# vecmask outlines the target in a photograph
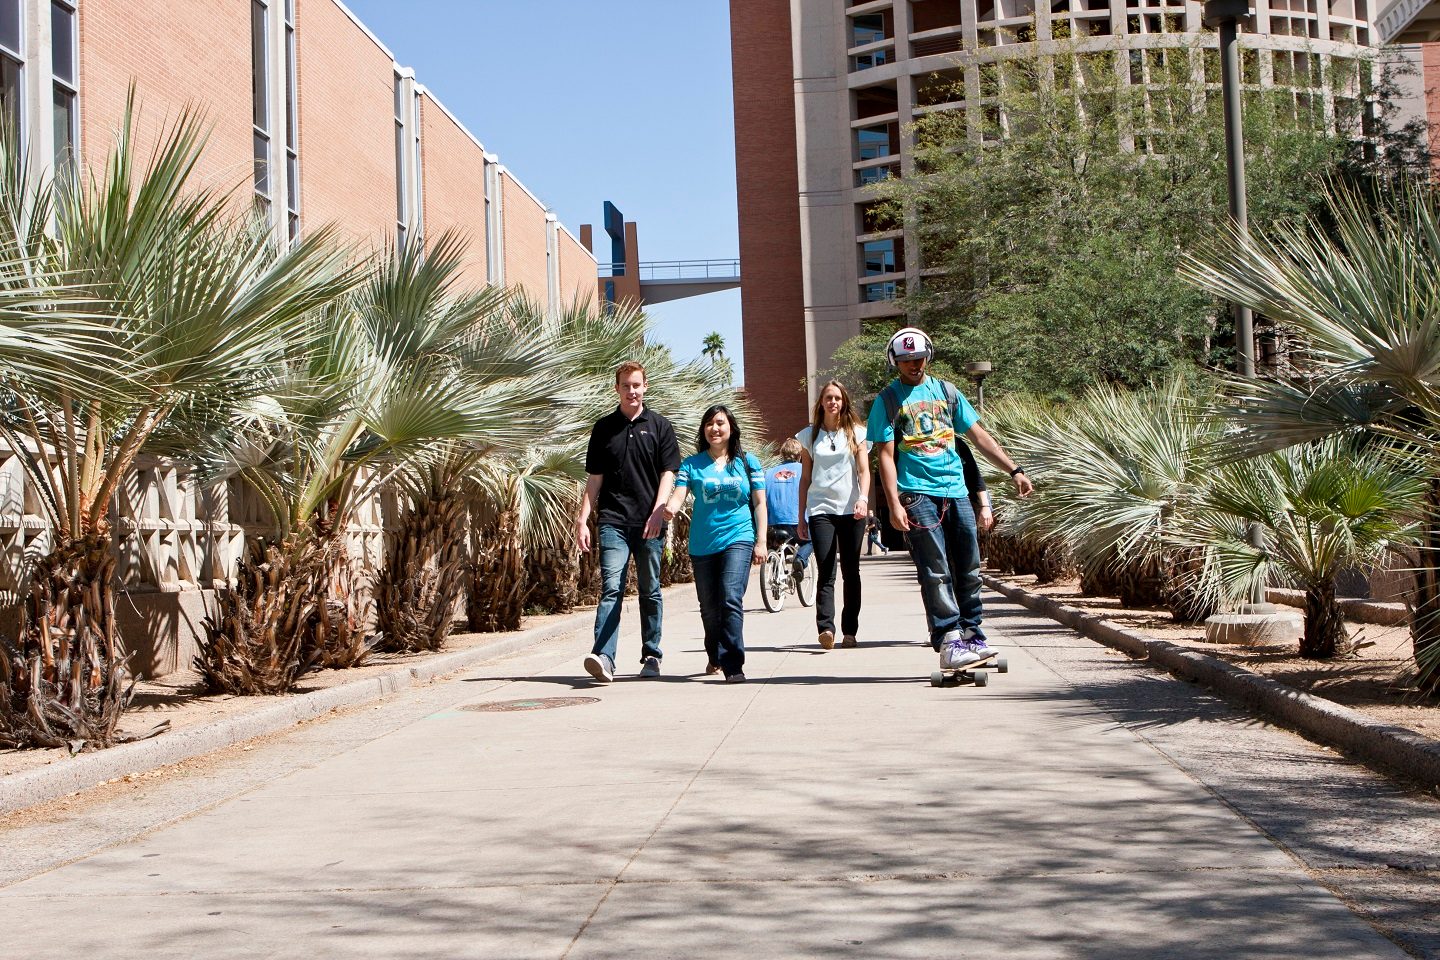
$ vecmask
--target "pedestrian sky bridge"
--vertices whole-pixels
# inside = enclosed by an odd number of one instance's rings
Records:
[[[634,277],[638,278],[641,301],[646,305],[686,298],[739,287],[741,282],[739,258],[728,259],[655,261],[641,262],[631,265],[622,262],[598,265],[598,275],[601,280],[625,277],[632,271]]]

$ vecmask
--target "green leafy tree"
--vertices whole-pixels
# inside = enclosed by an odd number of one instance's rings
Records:
[[[1232,352],[1231,326],[1220,303],[1176,276],[1182,254],[1227,219],[1225,155],[1218,91],[1206,83],[1217,53],[1198,49],[1080,52],[1063,48],[1050,55],[982,65],[981,84],[988,105],[972,117],[962,110],[931,111],[915,122],[915,173],[876,185],[884,226],[912,223],[921,248],[905,250],[927,273],[901,300],[909,319],[935,335],[942,356],[956,365],[983,358],[996,366],[986,385],[998,394],[1019,389],[1063,401],[1099,381],[1138,389],[1182,366],[1228,365]],[[1320,185],[1339,170],[1366,177],[1408,168],[1417,161],[1413,130],[1386,132],[1384,109],[1377,129],[1338,80],[1333,117],[1321,115],[1319,92],[1299,101],[1289,90],[1252,91],[1245,106],[1251,225],[1258,228],[1315,212]],[[841,367],[874,390],[884,379],[882,348],[894,322],[878,322],[836,355]],[[1145,84],[1122,83],[1116,68],[1144,71]],[[1361,128],[1375,135],[1359,146]],[[1337,60],[1333,74],[1344,76],[1344,63]],[[1314,113],[1296,106],[1316,103]]]

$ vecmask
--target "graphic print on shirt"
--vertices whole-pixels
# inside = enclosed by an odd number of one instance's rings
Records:
[[[949,404],[942,400],[930,399],[918,399],[905,404],[897,417],[895,427],[900,446],[905,453],[921,457],[932,457],[941,455],[954,446],[955,433],[951,422]]]
[[[749,499],[747,478],[743,476],[727,476],[719,479],[703,476],[700,489],[700,495],[706,504],[713,505],[724,503],[745,504]]]
[[[797,471],[787,468],[783,468],[776,471],[774,475],[775,480],[787,482],[798,477]]]

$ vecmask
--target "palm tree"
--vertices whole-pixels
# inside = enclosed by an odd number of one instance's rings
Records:
[[[13,177],[6,185],[3,247],[12,254],[2,286],[19,289],[39,276],[60,277],[69,290],[82,292],[93,321],[76,329],[68,346],[8,371],[0,434],[20,459],[51,525],[50,549],[32,564],[20,649],[6,659],[5,682],[26,701],[24,729],[8,736],[48,747],[80,742],[87,748],[114,743],[116,723],[130,696],[126,658],[114,621],[111,499],[141,451],[178,411],[236,402],[251,394],[299,317],[337,295],[349,282],[328,234],[322,230],[283,254],[275,252],[264,229],[219,191],[193,188],[191,179],[205,140],[198,117],[187,112],[168,128],[146,166],[135,165],[130,108],[104,170],[26,194]],[[107,358],[79,368],[74,359],[102,345]],[[53,234],[46,236],[47,217],[53,217]]]
[[[1440,694],[1440,374],[1440,214],[1432,188],[1412,183],[1371,201],[1354,189],[1339,185],[1330,188],[1322,220],[1279,224],[1266,237],[1245,237],[1231,230],[1186,261],[1181,271],[1199,286],[1222,299],[1249,305],[1302,338],[1306,375],[1290,380],[1237,381],[1230,386],[1235,404],[1230,412],[1241,431],[1235,441],[1241,453],[1273,450],[1333,435],[1374,434],[1423,464],[1427,476],[1412,608],[1411,630],[1420,688]]]
[[[570,411],[579,392],[568,383],[567,367],[572,357],[541,310],[527,311],[522,319],[501,291],[457,292],[455,287],[465,248],[454,235],[439,238],[423,256],[412,250],[395,257],[373,284],[366,305],[380,328],[409,337],[408,357],[446,355],[454,365],[454,374],[477,393],[511,389],[543,375],[551,386],[527,402],[532,423],[545,425],[540,440],[578,430]],[[385,650],[438,649],[450,632],[456,605],[464,589],[467,560],[464,524],[472,474],[485,460],[524,457],[538,438],[533,434],[517,447],[519,436],[491,437],[484,443],[437,442],[424,456],[409,458],[395,479],[402,503],[377,582],[377,627]],[[566,401],[547,407],[546,398]]]
[[[1236,602],[1253,595],[1254,588],[1280,581],[1296,584],[1306,592],[1306,617],[1300,652],[1305,657],[1328,658],[1349,651],[1349,638],[1336,594],[1336,578],[1346,568],[1371,566],[1400,556],[1418,543],[1419,523],[1414,520],[1424,496],[1425,482],[1381,449],[1356,454],[1343,439],[1299,445],[1226,465],[1174,533],[1177,543],[1211,553],[1222,589]],[[1258,525],[1262,540],[1258,547],[1249,543],[1249,525]]]
[[[725,341],[722,335],[716,330],[706,335],[703,341],[702,355],[713,363],[725,357]]]
[[[480,308],[472,304],[450,310],[430,309],[446,289],[446,269],[426,270],[421,251],[407,249],[381,258],[364,287],[353,297],[311,314],[312,334],[274,372],[266,407],[237,418],[211,443],[210,476],[244,481],[264,499],[278,527],[274,541],[258,543],[234,590],[220,597],[218,617],[208,623],[198,663],[212,688],[234,692],[277,692],[289,689],[299,675],[312,666],[350,667],[364,659],[373,646],[365,628],[364,597],[345,558],[344,533],[356,506],[421,459],[449,457],[456,447],[519,449],[530,440],[533,420],[545,417],[564,402],[540,362],[540,346],[520,337],[492,363],[516,374],[482,382],[469,374],[487,361],[466,353],[473,344],[457,334]],[[443,237],[435,242],[441,264],[451,261],[457,241]]]
[[[1216,443],[1223,425],[1207,413],[1214,390],[1202,382],[1176,378],[1149,391],[1129,392],[1106,386],[1095,387],[1077,402],[1005,429],[1006,445],[1041,478],[1037,493],[1019,512],[1018,524],[1042,539],[1052,538],[1066,544],[1086,575],[1111,577],[1126,604],[1164,603],[1179,620],[1200,620],[1214,612],[1216,598],[1207,585],[1203,557],[1191,548],[1177,548],[1165,535],[1212,481]]]

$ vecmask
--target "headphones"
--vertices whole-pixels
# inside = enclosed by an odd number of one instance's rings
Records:
[[[888,342],[886,351],[890,366],[897,366],[897,353],[909,356],[923,355],[927,361],[933,359],[934,352],[932,343],[927,334],[915,327],[905,327],[896,332]]]

